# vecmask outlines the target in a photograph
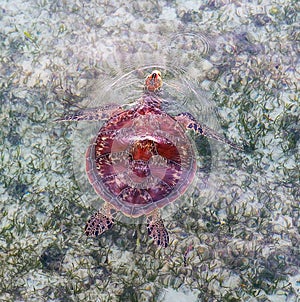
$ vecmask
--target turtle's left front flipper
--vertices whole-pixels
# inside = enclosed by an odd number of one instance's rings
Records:
[[[196,133],[213,139],[224,143],[239,151],[244,151],[244,148],[227,139],[216,132],[212,129],[202,124],[198,123],[195,119],[191,114],[186,112],[187,113],[182,113],[174,117],[182,126],[188,130],[192,130]]]
[[[72,114],[68,115],[65,116],[56,120],[57,121],[91,121],[106,120],[110,118],[110,117],[123,111],[123,108],[119,105],[114,104],[110,104],[102,107],[96,108],[91,108],[77,111]]]

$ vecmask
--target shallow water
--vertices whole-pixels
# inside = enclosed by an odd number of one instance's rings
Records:
[[[0,85],[1,101],[0,248],[0,301],[290,301],[298,301],[300,293],[299,216],[299,32],[299,4],[295,1],[263,1],[257,2],[239,1],[118,1],[43,1],[10,1],[1,4],[1,72]],[[167,249],[159,250],[149,241],[143,220],[136,223],[123,219],[98,239],[86,239],[83,231],[86,220],[101,203],[89,184],[84,171],[84,155],[89,142],[102,123],[59,123],[54,120],[78,108],[95,107],[109,103],[130,104],[140,97],[144,76],[154,68],[161,69],[164,79],[165,110],[171,114],[189,111],[198,119],[232,140],[245,146],[245,152],[239,152],[217,142],[195,138],[198,155],[198,173],[191,189],[171,210],[165,209],[165,224],[170,232],[171,244]]]

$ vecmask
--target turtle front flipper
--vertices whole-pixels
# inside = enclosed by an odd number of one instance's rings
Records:
[[[91,121],[106,120],[115,115],[123,111],[124,110],[120,105],[114,104],[110,104],[105,106],[97,108],[91,108],[77,111],[72,114],[68,115],[65,116],[56,120],[57,121]]]
[[[243,147],[238,145],[222,136],[210,128],[205,125],[198,123],[195,119],[190,113],[186,112],[187,113],[182,113],[174,117],[180,124],[188,130],[192,130],[196,133],[206,137],[211,138],[220,142],[222,142],[230,146],[235,149],[240,151],[244,151]]]
[[[94,214],[91,217],[88,221],[85,227],[85,234],[90,237],[96,237],[100,235],[104,232],[108,230],[113,227],[114,221],[114,213],[116,212],[114,208],[106,203],[105,203],[103,207],[100,209]]]
[[[154,241],[157,246],[160,246],[165,248],[168,246],[169,242],[169,236],[167,231],[165,227],[164,226],[163,221],[160,216],[158,211],[157,210],[153,212],[147,217],[147,224],[148,234]]]

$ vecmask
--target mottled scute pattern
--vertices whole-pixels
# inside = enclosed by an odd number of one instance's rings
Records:
[[[156,209],[162,207],[178,198],[188,187],[195,174],[196,168],[196,160],[193,145],[180,124],[173,118],[155,106],[155,97],[145,96],[143,104],[131,109],[115,115],[101,128],[97,136],[90,145],[86,154],[86,169],[89,180],[95,190],[103,199],[128,216],[135,217],[150,213]]]

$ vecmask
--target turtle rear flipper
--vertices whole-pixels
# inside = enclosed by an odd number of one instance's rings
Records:
[[[114,221],[113,213],[114,209],[106,204],[103,207],[94,214],[91,217],[88,221],[85,227],[85,234],[90,237],[96,237],[100,235],[104,232],[108,230],[113,227]]]
[[[153,211],[147,218],[147,223],[148,235],[153,239],[157,246],[160,246],[165,248],[168,246],[169,242],[169,237],[168,233],[158,212],[159,211]]]

